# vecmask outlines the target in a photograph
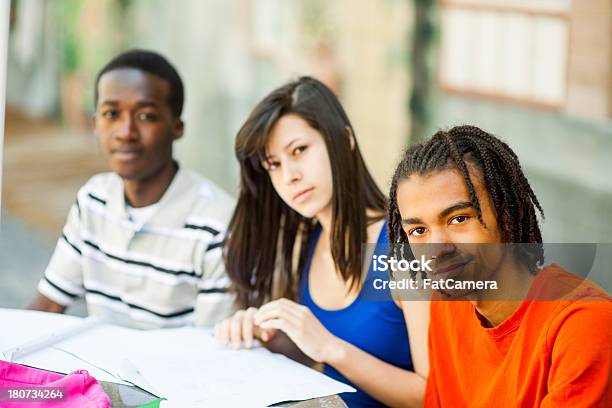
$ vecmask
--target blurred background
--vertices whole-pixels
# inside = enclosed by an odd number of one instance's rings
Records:
[[[78,189],[94,173],[106,170],[90,127],[93,110],[93,81],[99,69],[117,53],[130,48],[149,48],[163,53],[178,69],[186,86],[185,137],[177,144],[176,156],[183,165],[194,168],[234,195],[237,189],[237,167],[233,153],[233,137],[255,103],[276,86],[305,73],[323,80],[339,95],[356,130],[356,135],[371,170],[384,192],[402,148],[432,135],[437,129],[465,123],[474,124],[503,138],[517,153],[547,215],[543,227],[546,242],[612,242],[612,0],[78,0],[15,0],[11,1],[0,236],[0,306],[21,307],[32,297]]]

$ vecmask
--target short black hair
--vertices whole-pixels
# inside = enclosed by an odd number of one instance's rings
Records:
[[[530,270],[534,273],[543,261],[542,235],[538,223],[537,212],[544,216],[543,210],[522,169],[516,154],[506,143],[493,135],[475,126],[465,125],[438,131],[427,141],[410,147],[405,153],[395,171],[391,184],[388,214],[388,234],[391,243],[408,242],[408,236],[403,232],[397,199],[398,182],[413,175],[426,175],[432,172],[456,168],[462,175],[470,195],[470,199],[477,212],[478,220],[482,223],[481,206],[468,173],[468,163],[476,168],[491,198],[503,242],[540,244],[531,246],[516,246],[520,250],[533,251],[524,254]]]
[[[119,69],[130,68],[140,70],[158,77],[168,82],[170,88],[168,98],[168,103],[173,113],[176,117],[180,117],[182,112],[184,100],[184,90],[182,81],[178,73],[165,57],[155,52],[146,50],[134,49],[119,54],[106,64],[98,74],[95,81],[94,98],[94,108],[97,104],[98,98],[98,85],[101,77],[107,72]]]

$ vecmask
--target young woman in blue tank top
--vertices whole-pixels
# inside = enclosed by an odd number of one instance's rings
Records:
[[[227,345],[251,347],[254,337],[266,344],[273,344],[284,338],[312,361],[322,363],[325,374],[356,387],[357,392],[341,395],[350,407],[419,406],[423,397],[427,372],[427,325],[426,308],[394,302],[389,293],[386,301],[367,300],[363,294],[370,284],[375,272],[362,273],[363,242],[386,243],[385,212],[386,200],[368,172],[358,147],[351,124],[336,96],[322,83],[312,78],[303,77],[270,93],[254,109],[238,133],[235,148],[241,168],[241,185],[238,202],[229,228],[225,251],[226,267],[242,310],[216,326],[216,336]]]

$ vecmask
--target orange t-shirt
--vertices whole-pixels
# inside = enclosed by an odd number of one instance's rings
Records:
[[[543,269],[534,280],[530,291],[545,288],[547,283],[558,286],[559,282],[573,282],[574,291],[561,300],[549,301],[535,300],[522,302],[516,311],[498,326],[490,329],[482,326],[474,306],[469,301],[432,301],[429,340],[430,371],[427,383],[424,406],[430,407],[612,407],[612,393],[610,389],[610,378],[612,362],[612,299],[601,289],[553,264]]]

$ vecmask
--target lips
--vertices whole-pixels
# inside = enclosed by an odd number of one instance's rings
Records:
[[[443,278],[448,278],[453,276],[457,276],[464,268],[468,264],[472,261],[470,260],[462,260],[464,261],[459,261],[443,267],[441,268],[434,268],[432,275],[436,277]]]
[[[118,149],[112,150],[111,152],[113,156],[122,160],[128,160],[135,159],[142,155],[143,151],[142,149],[128,148],[120,148]]]
[[[292,200],[293,202],[298,201],[304,198],[313,190],[314,190],[314,187],[310,187],[312,188],[305,189],[298,192],[292,197]]]

